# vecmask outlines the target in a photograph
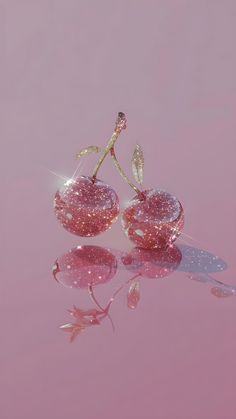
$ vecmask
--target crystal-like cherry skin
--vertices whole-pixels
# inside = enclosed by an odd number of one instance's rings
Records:
[[[83,245],[85,246],[78,246],[72,249],[57,259],[53,267],[53,276],[57,281],[66,287],[75,288],[86,288],[90,285],[94,286],[108,282],[115,276],[117,269],[117,261],[115,256],[107,249],[97,246]]]
[[[166,192],[155,189],[150,189],[139,193],[129,202],[122,214],[122,225],[127,236],[136,246],[149,249],[156,248],[165,248],[174,242],[180,234],[183,228],[184,222],[184,215],[182,206],[176,197]]]
[[[177,269],[181,261],[182,257],[181,252],[176,245],[172,245],[165,249],[147,249],[135,247],[127,254],[122,257],[122,262],[125,268],[130,271],[143,277],[148,278],[163,278],[168,276]]]
[[[81,176],[74,180],[69,180],[56,192],[54,202],[54,208],[55,214],[59,221],[66,230],[76,235],[84,237],[95,236],[107,230],[113,222],[115,222],[119,213],[119,200],[115,191],[107,184],[100,180],[89,177]]]

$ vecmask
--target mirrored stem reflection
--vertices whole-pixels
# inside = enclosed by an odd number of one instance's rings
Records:
[[[103,308],[96,298],[94,290],[91,284],[88,285],[88,293],[90,297],[96,308],[94,309],[82,310],[74,305],[72,310],[67,310],[73,318],[73,322],[62,325],[60,328],[65,331],[70,333],[70,342],[73,342],[78,335],[88,327],[96,325],[100,325],[105,318],[109,319],[113,332],[115,332],[115,327],[112,319],[109,312],[110,308],[116,297],[122,290],[125,286],[130,285],[127,295],[127,302],[128,308],[132,309],[136,308],[140,298],[140,284],[138,280],[139,273],[128,280],[115,291],[106,306]]]

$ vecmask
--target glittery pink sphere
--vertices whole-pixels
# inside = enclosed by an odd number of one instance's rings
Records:
[[[122,224],[127,237],[139,247],[151,249],[154,248],[164,248],[173,243],[181,233],[184,223],[184,218],[183,209],[179,201],[172,195],[166,192],[154,189],[150,189],[142,192],[133,198],[125,209],[122,215]]]
[[[82,176],[74,180],[70,180],[66,182],[61,189],[56,192],[54,203],[54,208],[56,216],[64,228],[70,232],[80,236],[95,236],[103,232],[109,228],[113,222],[115,222],[119,213],[119,202],[117,194],[111,187],[100,180],[96,179],[95,181],[89,177]]]
[[[115,256],[108,250],[102,247],[85,245],[86,246],[78,246],[72,249],[68,252],[57,259],[53,267],[53,276],[58,282],[67,287],[74,288],[88,288],[88,284],[94,286],[108,282],[113,278],[116,273],[117,267],[117,261]]]

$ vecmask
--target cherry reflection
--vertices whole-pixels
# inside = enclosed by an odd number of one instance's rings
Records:
[[[85,309],[75,306],[68,311],[72,319],[69,323],[62,325],[61,329],[69,333],[71,343],[83,331],[92,326],[98,326],[107,318],[110,322],[114,331],[114,325],[110,313],[111,306],[122,290],[126,289],[127,307],[132,310],[137,308],[140,300],[141,282],[150,279],[165,279],[177,270],[184,273],[191,280],[210,285],[210,291],[213,296],[220,298],[236,295],[236,288],[217,280],[209,274],[225,270],[227,266],[222,259],[206,251],[189,246],[170,246],[166,249],[143,249],[136,247],[126,253],[112,250],[97,246],[84,245],[76,247],[57,259],[53,267],[53,275],[57,282],[66,287],[77,289],[86,289],[93,304],[92,308]],[[105,305],[99,302],[95,294],[96,287],[109,282],[120,272],[124,270],[130,274],[129,278],[119,285]]]
[[[154,249],[150,250],[136,247],[131,250],[128,254],[122,257],[122,262],[126,269],[134,273],[139,274],[140,277],[151,278],[163,278],[168,276],[175,271],[178,267],[182,259],[182,254],[178,247],[173,245],[165,249]]]
[[[97,246],[84,246],[78,246],[72,249],[57,259],[53,267],[53,275],[57,282],[66,287],[77,289],[87,289],[90,298],[96,308],[82,309],[74,305],[72,309],[68,310],[71,317],[72,321],[61,326],[62,330],[70,333],[70,340],[72,343],[80,333],[89,327],[99,325],[108,317],[114,331],[114,325],[110,313],[111,306],[121,291],[128,286],[127,297],[127,307],[132,310],[137,308],[140,298],[140,277],[157,278],[163,278],[171,274],[177,267],[181,260],[181,253],[175,245],[165,250],[150,250],[135,248],[130,252],[125,254],[117,251],[113,251]],[[95,288],[100,285],[107,283],[113,279],[117,272],[118,267],[131,273],[131,277],[120,285],[114,292],[105,306],[102,306],[95,295]]]
[[[109,250],[99,246],[83,245],[72,249],[57,259],[53,267],[53,275],[57,282],[66,287],[77,289],[87,289],[89,296],[96,308],[82,309],[74,305],[73,308],[68,311],[72,318],[72,322],[62,325],[60,329],[70,333],[70,341],[73,342],[78,335],[88,327],[100,325],[103,320],[108,318],[110,321],[114,330],[114,326],[109,311],[112,301],[113,303],[113,297],[104,308],[98,301],[94,292],[94,288],[102,284],[107,283],[113,279],[117,271],[117,257]]]
[[[152,279],[164,278],[172,274],[176,270],[180,263],[182,258],[181,252],[176,245],[172,245],[165,249],[147,249],[135,247],[127,254],[121,258],[123,265],[126,269],[136,275],[131,279],[131,283],[127,295],[127,305],[129,309],[136,309],[140,300],[140,279],[142,278],[154,278]]]
[[[94,286],[108,282],[115,276],[117,269],[117,258],[109,250],[98,246],[85,245],[83,246],[78,246],[72,249],[62,256],[57,259],[53,268],[53,275],[56,280],[63,285],[72,288],[86,288],[90,285]]]

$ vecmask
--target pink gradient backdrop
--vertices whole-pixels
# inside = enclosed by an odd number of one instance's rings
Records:
[[[116,113],[121,110],[128,114],[128,127],[116,147],[124,167],[129,167],[129,160],[135,143],[142,143],[146,159],[145,186],[157,186],[177,195],[186,209],[186,232],[196,241],[183,237],[188,243],[218,255],[228,263],[228,270],[212,275],[216,279],[236,286],[235,157],[236,55],[235,51],[236,21],[236,2],[232,0],[142,0],[97,1],[59,0],[0,0],[0,91],[1,183],[1,334],[2,338],[0,379],[1,419],[62,419],[76,417],[87,419],[234,419],[236,415],[236,334],[235,329],[236,297],[218,299],[211,294],[209,286],[188,279],[186,273],[178,271],[165,280],[141,280],[141,302],[135,311],[127,310],[125,292],[116,299],[111,314],[117,330],[113,335],[109,322],[87,330],[71,345],[58,326],[70,320],[66,309],[75,304],[85,308],[91,305],[85,293],[64,288],[52,281],[51,268],[56,258],[78,244],[89,243],[121,249],[131,248],[117,223],[112,230],[92,240],[76,238],[61,228],[52,214],[52,198],[59,181],[48,169],[70,177],[75,167],[75,153],[84,146],[96,143],[102,146],[110,135]],[[100,175],[119,191],[122,203],[132,195],[108,160]],[[93,157],[84,164],[83,173],[90,174],[95,161]],[[109,295],[109,287],[103,286],[97,292],[103,302]],[[125,272],[120,272],[118,281],[127,279]]]

